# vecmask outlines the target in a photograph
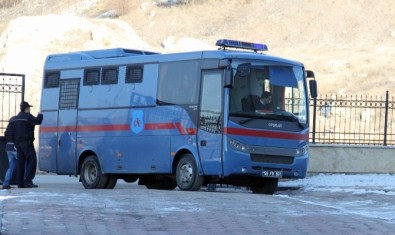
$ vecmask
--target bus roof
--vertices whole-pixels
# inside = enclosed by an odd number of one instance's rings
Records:
[[[45,69],[68,69],[95,66],[109,66],[114,65],[140,63],[140,64],[166,62],[199,59],[257,59],[297,65],[303,65],[299,62],[279,57],[243,50],[212,50],[187,52],[160,54],[156,52],[119,48],[110,49],[83,51],[48,55],[45,64]]]

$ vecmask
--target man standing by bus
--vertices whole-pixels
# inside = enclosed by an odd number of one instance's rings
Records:
[[[28,188],[39,187],[33,183],[33,178],[34,178],[37,166],[37,158],[33,143],[35,138],[34,137],[34,129],[35,125],[41,125],[44,116],[40,113],[35,118],[30,112],[30,107],[33,107],[27,102],[23,101],[20,106],[20,110],[21,110],[15,118],[15,144],[17,148],[17,176],[18,188]]]

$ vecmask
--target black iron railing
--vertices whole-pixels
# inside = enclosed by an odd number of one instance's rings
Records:
[[[388,90],[384,96],[367,96],[345,95],[322,95],[316,98],[314,108],[314,99],[310,99],[310,142],[320,144],[353,144],[376,145],[395,145],[395,115],[394,117],[395,102],[394,97],[389,97]]]
[[[0,136],[2,136],[6,127],[10,117],[15,115],[19,112],[19,108],[20,102],[24,100],[25,75],[21,74],[0,73]]]

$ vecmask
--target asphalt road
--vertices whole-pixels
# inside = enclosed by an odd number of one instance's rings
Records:
[[[393,196],[377,194],[359,194],[326,190],[305,190],[301,188],[289,188],[281,187],[274,196],[253,194],[244,188],[218,187],[216,191],[208,191],[205,187],[196,192],[149,190],[144,187],[119,181],[113,190],[85,190],[76,177],[49,175],[37,175],[35,181],[40,187],[29,189],[0,190],[0,213],[1,219],[0,230],[1,234],[93,234],[97,235],[106,234],[210,234],[214,235],[219,234],[392,234],[395,229],[395,217],[391,217],[395,209],[393,202]]]

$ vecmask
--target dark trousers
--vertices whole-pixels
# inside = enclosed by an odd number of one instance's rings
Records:
[[[32,181],[35,176],[37,165],[37,158],[33,143],[32,141],[27,141],[17,144],[17,151],[18,155],[17,164],[17,178],[18,186],[24,186],[24,184],[32,182]]]

